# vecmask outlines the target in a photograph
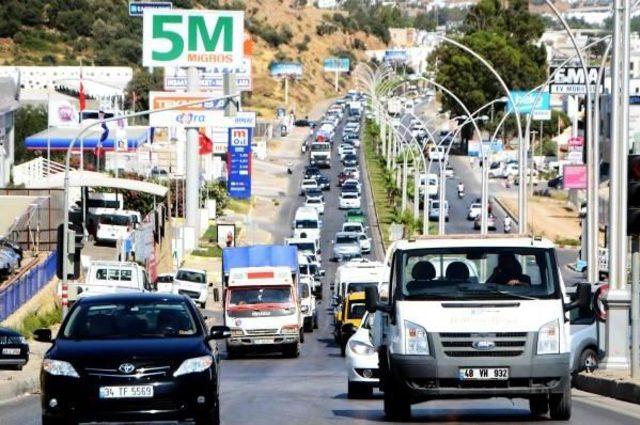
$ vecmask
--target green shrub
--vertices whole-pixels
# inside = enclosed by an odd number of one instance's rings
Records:
[[[62,311],[61,306],[57,305],[52,309],[42,313],[38,311],[30,313],[25,317],[22,323],[17,330],[26,338],[30,338],[33,336],[33,332],[37,329],[50,327],[61,322],[62,318]]]

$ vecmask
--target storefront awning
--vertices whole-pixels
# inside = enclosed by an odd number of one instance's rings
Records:
[[[144,181],[112,177],[105,174],[91,171],[77,170],[73,170],[69,172],[69,183],[70,187],[99,187],[120,189],[147,193],[161,197],[165,197],[168,190],[167,187],[157,184]],[[61,172],[47,176],[33,184],[32,188],[45,189],[64,189],[64,172]]]

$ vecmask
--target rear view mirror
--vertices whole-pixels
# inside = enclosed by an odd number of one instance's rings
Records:
[[[576,287],[576,300],[569,303],[565,305],[564,309],[567,311],[579,308],[580,310],[584,310],[588,309],[591,304],[592,300],[592,288],[590,283],[579,283]]]

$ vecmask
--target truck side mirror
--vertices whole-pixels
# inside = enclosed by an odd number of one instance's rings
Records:
[[[374,313],[377,309],[378,297],[378,293],[377,288],[373,287],[366,287],[365,290],[365,304],[366,310],[370,313]]]
[[[590,283],[579,283],[576,287],[576,293],[577,295],[576,300],[569,303],[565,305],[564,310],[569,311],[578,308],[582,310],[587,309],[590,305],[592,301],[592,288]]]

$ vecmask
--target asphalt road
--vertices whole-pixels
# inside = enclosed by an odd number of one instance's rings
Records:
[[[337,265],[328,261],[331,240],[343,222],[344,214],[337,209],[338,191],[335,187],[335,177],[342,167],[335,158],[332,167],[326,171],[334,182],[331,192],[325,192],[326,204],[322,242],[324,264],[327,274],[324,283],[324,301],[319,304],[320,328],[311,334],[307,334],[300,358],[283,360],[278,354],[233,360],[221,360],[221,398],[222,420],[223,424],[252,425],[269,424],[310,425],[332,423],[348,423],[363,424],[384,422],[380,393],[370,400],[348,400],[345,364],[332,337],[329,283],[333,278]],[[433,401],[413,406],[413,423],[475,423],[502,424],[538,422],[542,419],[530,416],[526,400],[489,399],[485,400]],[[571,424],[637,424],[640,420],[640,406],[625,403],[581,392],[575,390]],[[34,425],[40,423],[39,395],[28,395],[0,405],[0,425]],[[448,224],[469,230],[470,222],[453,220]],[[292,217],[281,216],[281,225],[289,227]],[[289,194],[294,203],[302,203],[295,192]],[[464,210],[464,200],[456,207],[456,211]],[[299,168],[293,178],[301,178]]]

